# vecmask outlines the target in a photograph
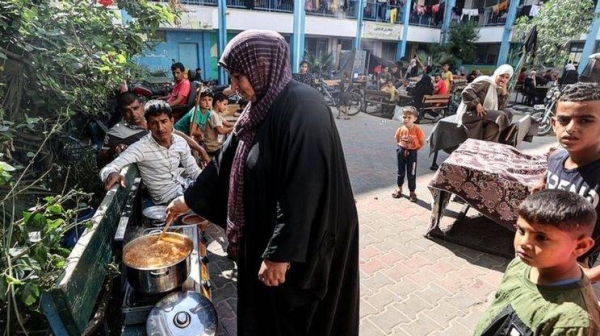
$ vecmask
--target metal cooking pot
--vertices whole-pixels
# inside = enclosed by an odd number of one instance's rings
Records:
[[[159,227],[165,225],[166,217],[166,206],[150,206],[142,211],[144,224],[147,227]]]
[[[190,258],[193,248],[193,243],[190,238],[182,234],[171,232],[167,232],[164,237],[168,239],[180,240],[177,246],[183,248],[186,253],[185,257],[173,263],[153,268],[147,268],[135,267],[126,259],[129,249],[135,249],[156,242],[157,237],[161,233],[153,233],[139,237],[126,244],[123,250],[123,263],[125,266],[126,277],[129,284],[138,291],[151,294],[167,292],[180,286],[188,277],[191,269]]]
[[[146,331],[148,336],[211,336],[217,333],[218,319],[216,310],[209,299],[196,292],[187,291],[189,292],[176,292],[168,295],[156,304],[150,313],[146,323]]]

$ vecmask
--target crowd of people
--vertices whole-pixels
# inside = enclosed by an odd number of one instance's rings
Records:
[[[127,165],[136,163],[152,203],[167,205],[167,222],[191,210],[226,230],[228,256],[238,263],[238,335],[358,335],[359,315],[359,277],[358,216],[333,111],[314,88],[308,62],[301,62],[299,74],[291,74],[288,44],[282,36],[272,31],[248,30],[231,39],[218,63],[230,73],[231,89],[245,98],[237,122],[231,123],[223,115],[228,109],[228,94],[211,92],[200,86],[195,93],[195,105],[176,122],[171,109],[188,100],[191,87],[187,76],[202,84],[201,68],[187,75],[182,63],[174,63],[172,69],[176,84],[171,94],[145,102],[132,93],[122,93],[117,103],[123,119],[107,132],[104,149],[99,153],[100,176],[107,190],[125,182],[121,170]],[[550,71],[547,78],[565,84],[552,124],[562,149],[549,154],[547,171],[518,209],[514,246],[517,257],[509,264],[495,299],[477,325],[475,335],[505,335],[513,325],[544,334],[561,329],[566,334],[600,334],[600,308],[589,283],[600,280],[600,267],[593,266],[600,252],[600,85],[593,83],[579,83],[568,64],[562,77]],[[511,65],[500,65],[490,77],[458,68],[459,75],[453,74],[448,63],[434,74],[415,57],[404,74],[398,66],[382,67],[375,81],[392,97],[409,88],[415,104],[401,107],[402,123],[395,133],[397,176],[393,198],[402,198],[405,177],[408,185],[408,200],[416,202],[417,153],[425,144],[425,133],[416,123],[420,116],[418,103],[425,94],[447,94],[457,78],[472,78],[462,91],[457,119],[470,137],[495,143],[512,120],[512,111],[507,109],[508,83],[515,72]],[[347,71],[340,82],[341,93],[337,118],[348,119],[348,91],[353,79]],[[415,67],[422,68],[421,78],[410,88]]]

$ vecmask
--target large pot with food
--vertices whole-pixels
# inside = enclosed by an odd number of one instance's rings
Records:
[[[137,290],[144,293],[162,293],[179,287],[188,278],[190,271],[190,256],[193,249],[193,243],[190,238],[182,234],[171,232],[166,232],[163,237],[159,239],[161,233],[157,232],[139,237],[130,242],[124,247],[123,254],[123,262],[125,266],[126,276],[127,280],[132,287]]]

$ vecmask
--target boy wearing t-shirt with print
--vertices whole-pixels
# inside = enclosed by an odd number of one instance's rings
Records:
[[[558,141],[563,150],[556,150],[548,157],[548,169],[539,185],[535,187],[534,191],[546,188],[567,190],[583,196],[595,208],[600,217],[600,102],[600,85],[596,83],[585,83],[581,82],[564,87],[557,105],[556,116],[552,118],[552,125]],[[580,258],[579,262],[585,267],[592,267],[600,252],[600,223],[596,222],[592,237],[596,243],[594,247]],[[586,275],[594,282],[600,280],[600,265],[586,270]]]

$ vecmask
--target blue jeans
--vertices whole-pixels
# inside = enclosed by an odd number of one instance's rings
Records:
[[[402,187],[404,180],[405,174],[408,182],[409,191],[413,193],[416,189],[416,178],[417,156],[417,150],[410,150],[399,147],[396,149],[397,155],[397,161],[398,165],[397,176],[397,186]]]

